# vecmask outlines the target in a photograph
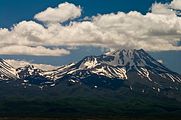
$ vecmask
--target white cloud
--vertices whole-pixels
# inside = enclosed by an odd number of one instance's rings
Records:
[[[0,30],[0,54],[20,54],[31,55],[54,56],[58,56],[65,55],[69,54],[70,47],[75,48],[78,46],[96,46],[108,48],[121,48],[119,47],[138,48],[136,49],[142,48],[149,51],[156,51],[177,50],[181,50],[181,46],[177,46],[177,44],[181,38],[181,18],[177,16],[174,12],[170,12],[170,8],[166,9],[171,4],[161,4],[159,3],[152,6],[152,13],[148,13],[144,15],[138,12],[134,11],[127,13],[122,12],[93,16],[86,20],[78,22],[74,21],[69,24],[65,26],[59,22],[75,18],[75,17],[65,17],[65,19],[53,20],[45,20],[46,28],[45,26],[33,21],[23,21],[15,25],[9,30],[5,28]],[[69,3],[60,4],[58,8],[52,8],[55,13],[59,13],[55,11],[63,10],[61,6],[71,6],[74,8],[79,9],[78,11],[81,11],[81,8]],[[66,9],[71,12],[75,12],[74,16],[78,17],[77,11],[70,9]],[[61,49],[60,46],[68,47],[66,49]],[[55,17],[47,17],[52,19]],[[42,14],[47,12],[43,11]],[[158,10],[161,9],[161,11]],[[50,23],[46,24],[48,22]]]
[[[80,6],[76,6],[73,4],[65,2],[65,3],[60,4],[57,8],[52,8],[50,7],[46,9],[46,10],[39,13],[35,15],[35,19],[37,19],[37,20],[49,23],[49,22],[52,23],[52,22],[55,23],[60,22],[60,23],[64,22],[68,20],[71,20],[80,16],[81,14],[81,10]]]
[[[40,46],[33,47],[23,46],[9,45],[11,46],[1,47],[0,50],[0,54],[7,54],[5,55],[9,54],[24,55],[28,55],[43,56],[55,56],[68,55],[69,53],[70,52],[64,49],[53,49],[47,48]]]
[[[9,59],[5,59],[6,62],[12,66],[16,68],[23,67],[27,65],[32,65],[36,67],[37,68],[39,68],[43,70],[52,70],[57,68],[57,66],[54,66],[46,64],[36,64],[28,61],[20,60]]]
[[[154,3],[151,8],[152,13],[159,14],[172,14],[181,15],[181,11],[180,13],[181,7],[181,0],[172,0],[171,3],[164,3],[166,4],[158,3]]]
[[[102,42],[100,39],[100,43],[105,44],[107,43],[108,46],[116,47],[123,46],[121,47],[127,46],[131,48],[141,48],[152,51],[173,50],[181,50],[181,47],[175,46],[176,42],[180,41],[181,31],[181,18],[176,16],[177,15],[160,15],[152,13],[148,13],[145,15],[143,15],[137,12],[131,12],[127,14],[120,12],[116,14],[111,14],[101,15],[94,17],[93,24],[96,25],[97,29],[98,30],[100,35],[102,35]]]
[[[62,26],[53,24],[48,26],[48,30],[54,37],[52,41],[49,41],[50,44],[73,46],[87,45],[88,46],[99,46],[111,48],[125,47],[134,48],[142,48],[146,50],[152,51],[173,50],[181,50],[181,47],[176,46],[176,42],[180,41],[181,31],[181,18],[180,18],[173,14],[170,15],[166,14],[162,15],[158,14],[150,13],[143,15],[138,12],[133,12],[127,13],[119,12],[115,14],[114,13],[102,15],[94,16],[92,21],[75,22],[67,26]]]
[[[166,4],[157,3],[153,4],[151,9],[152,13],[157,14],[175,14],[175,10],[174,12],[171,8],[170,10],[169,4]]]
[[[173,0],[170,5],[171,7],[172,8],[177,10],[181,10],[181,0]]]
[[[8,29],[0,29],[0,39],[1,37],[0,46],[0,54],[10,54],[27,55],[46,56],[58,56],[67,55],[70,53],[69,51],[65,49],[55,48],[51,49],[53,48],[44,47],[44,46],[48,46],[50,45],[48,41],[51,41],[52,37],[50,33],[41,25],[35,22],[31,21],[23,21],[13,27],[10,32]],[[33,46],[35,47],[32,47]]]

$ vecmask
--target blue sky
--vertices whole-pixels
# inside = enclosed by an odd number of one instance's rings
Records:
[[[0,27],[12,27],[12,25],[17,23],[23,20],[29,20],[33,19],[34,15],[41,11],[42,11],[49,7],[55,7],[59,4],[64,2],[68,2],[73,3],[77,5],[79,5],[83,7],[83,15],[86,16],[90,16],[99,14],[103,14],[121,11],[125,12],[134,11],[138,11],[144,14],[148,12],[151,6],[155,1],[164,3],[169,1],[171,0],[139,0],[139,2],[134,0],[87,0],[25,0],[1,0],[0,3]]]
[[[0,3],[0,28],[9,28],[9,29],[14,25],[24,20],[28,21],[31,20],[39,22],[40,21],[34,20],[34,16],[38,13],[45,10],[46,8],[51,7],[53,8],[58,6],[61,3],[67,2],[72,3],[76,5],[80,5],[82,9],[82,14],[80,18],[95,16],[98,14],[103,14],[116,13],[119,11],[127,13],[131,11],[137,11],[143,14],[144,14],[148,13],[150,8],[153,3],[158,2],[164,3],[172,1],[170,0],[139,0],[139,2],[135,0],[65,0],[11,0],[1,0]],[[75,50],[71,50],[71,54],[66,56],[50,56],[52,57],[43,56],[21,55],[0,55],[0,57],[7,59],[17,59],[30,60],[37,63],[42,63],[56,65],[60,65],[65,64],[79,60],[84,57],[88,55],[97,55],[102,54],[103,50],[99,47],[88,47],[82,46],[84,47],[79,47]],[[181,51],[166,51],[162,52],[150,52],[150,54],[154,56],[156,59],[163,60],[164,64],[173,70],[178,72],[181,73],[181,62],[180,64],[181,58]]]

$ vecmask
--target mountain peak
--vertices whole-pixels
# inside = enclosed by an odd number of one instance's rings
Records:
[[[75,65],[77,67],[75,67],[73,72],[81,71],[86,71],[99,75],[107,76],[108,77],[113,78],[128,79],[129,76],[127,76],[128,73],[133,72],[137,74],[142,77],[146,78],[151,81],[151,79],[150,75],[153,74],[158,76],[163,77],[163,76],[172,80],[173,81],[179,81],[181,80],[174,76],[175,74],[177,77],[177,74],[166,67],[160,63],[152,57],[146,52],[142,49],[137,50],[135,49],[119,49],[121,50],[116,50],[103,55],[97,56],[90,56],[86,57]]]
[[[96,66],[97,65],[101,64],[105,64],[113,66],[117,66],[126,67],[128,69],[133,69],[133,68],[137,69],[138,67],[151,68],[160,68],[165,70],[169,70],[168,69],[152,57],[146,52],[142,49],[137,50],[135,49],[119,49],[105,54],[100,56],[90,56],[86,57],[81,61],[79,63],[81,68],[91,68]]]
[[[164,66],[158,62],[158,61],[153,58],[146,52],[142,49],[137,50],[135,49],[121,49],[117,50],[110,52],[106,54],[105,55],[109,57],[112,56],[113,58],[113,59],[110,63],[111,65],[128,66],[128,65],[131,66],[143,67],[148,66],[153,66],[153,65],[158,67],[158,66],[162,68],[164,68]]]
[[[125,66],[129,64],[132,65],[135,63],[138,66],[143,66],[146,62],[143,63],[143,60],[149,58],[151,59],[147,61],[153,60],[151,61],[155,60],[153,61],[156,62],[156,60],[152,59],[152,57],[142,49],[137,50],[135,49],[120,49],[118,50],[117,50],[110,52],[104,55],[109,56],[113,56],[114,58],[114,59],[111,64],[114,65],[116,65]]]

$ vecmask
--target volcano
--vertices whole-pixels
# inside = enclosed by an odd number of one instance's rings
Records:
[[[110,52],[109,52],[99,56],[88,56],[77,62],[61,66],[54,70],[42,70],[31,65],[25,66],[16,69],[1,59],[0,64],[0,92],[1,96],[0,103],[3,103],[0,107],[0,115],[12,114],[27,115],[27,113],[31,113],[33,115],[39,115],[40,111],[42,115],[58,116],[70,114],[71,115],[90,115],[99,116],[107,114],[112,116],[127,115],[158,115],[159,112],[162,115],[179,115],[181,108],[181,75],[169,69],[155,59],[142,49],[138,50],[132,49],[122,49]],[[16,111],[10,106],[16,106],[17,104],[19,109]],[[109,109],[109,113],[105,110]],[[5,108],[11,108],[13,109],[4,109]]]

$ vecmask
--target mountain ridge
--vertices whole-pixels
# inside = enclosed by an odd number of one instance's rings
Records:
[[[14,79],[18,79],[16,72],[16,69],[10,65],[2,59],[0,57],[0,79],[3,80]]]
[[[15,69],[2,60],[1,69],[6,67],[10,68],[10,73],[14,74],[13,77],[9,77],[9,80],[13,79],[17,79],[23,82],[24,87],[25,86],[34,84],[41,87],[51,86],[52,87],[65,80],[68,84],[72,85],[81,84],[85,84],[90,87],[98,88],[101,86],[108,86],[115,80],[125,81],[126,84],[130,84],[128,86],[130,90],[133,90],[134,84],[139,84],[144,87],[144,85],[159,92],[163,89],[167,88],[176,90],[180,89],[181,80],[181,76],[177,73],[172,71],[156,60],[147,53],[142,49],[138,50],[134,49],[130,50],[130,49],[122,49],[97,56],[88,56],[77,62],[66,65],[61,66],[54,70],[48,70],[48,71],[37,68],[32,65],[27,65],[27,66]],[[99,81],[96,81],[96,76],[98,80],[99,77],[103,79]],[[92,81],[87,79],[91,79],[91,77],[95,78]],[[115,87],[110,85],[110,89]],[[11,72],[12,69],[15,72]],[[145,90],[141,88],[143,92]]]

